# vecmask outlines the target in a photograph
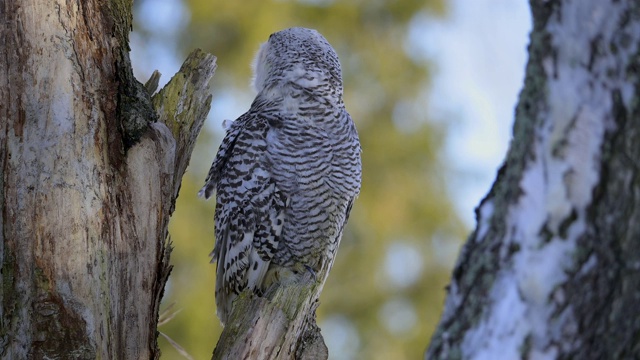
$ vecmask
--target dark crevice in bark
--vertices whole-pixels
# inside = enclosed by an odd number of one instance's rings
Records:
[[[619,90],[614,89],[611,94],[614,118],[617,128],[605,135],[602,152],[600,183],[594,188],[592,205],[587,212],[587,223],[592,224],[590,231],[578,241],[577,263],[579,264],[570,280],[562,289],[566,295],[566,303],[570,304],[578,326],[573,351],[565,355],[572,358],[591,359],[610,358],[623,359],[638,358],[640,354],[640,321],[636,313],[640,307],[640,212],[636,204],[640,204],[640,168],[637,163],[640,158],[640,130],[636,122],[640,117],[640,103],[636,97],[630,110],[623,104]],[[640,94],[640,84],[637,80],[640,74],[634,73],[636,94]]]
[[[150,123],[156,122],[158,118],[152,105],[149,94],[141,83],[134,77],[129,55],[130,48],[128,39],[132,24],[132,0],[111,0],[108,8],[111,16],[113,33],[119,44],[115,49],[115,57],[116,79],[118,84],[117,105],[116,113],[125,151],[138,142]]]
[[[75,309],[69,309],[65,306],[65,302],[53,292],[40,291],[33,305],[35,336],[29,358],[40,359],[51,358],[96,359],[96,353],[95,345],[91,340],[86,332],[87,323],[76,313]]]
[[[147,90],[133,75],[128,53],[120,55],[120,59],[116,62],[117,72],[117,79],[119,84],[117,112],[117,117],[120,121],[120,127],[123,138],[124,147],[124,151],[136,144],[147,129],[149,124],[157,121],[158,117],[151,103],[151,99]]]

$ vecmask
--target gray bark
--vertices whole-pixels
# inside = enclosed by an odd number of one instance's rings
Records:
[[[531,34],[525,84],[518,103],[512,141],[507,157],[490,192],[476,210],[478,225],[467,241],[453,273],[443,316],[426,354],[425,359],[529,359],[640,359],[640,201],[640,3],[628,0],[531,0],[534,28]]]
[[[195,140],[210,106],[208,83],[215,69],[215,57],[198,52],[191,55],[179,73],[152,100],[146,90],[133,76],[128,55],[128,33],[131,26],[131,0],[46,1],[8,0],[0,4],[0,240],[0,356],[4,359],[50,358],[111,359],[159,358],[156,327],[160,300],[170,270],[167,225]]]
[[[270,359],[327,360],[328,350],[316,322],[315,311],[319,304],[318,298],[324,285],[324,280],[318,281],[308,274],[298,283],[279,284],[277,288],[272,289],[263,297],[254,296],[250,290],[245,291],[235,301],[230,318],[221,335],[213,354],[212,360],[259,359],[265,360]],[[318,279],[326,279],[328,269],[323,269],[322,273],[316,275]]]

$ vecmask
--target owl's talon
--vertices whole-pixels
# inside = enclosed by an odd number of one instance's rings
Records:
[[[304,266],[306,270],[310,273],[315,283],[316,280],[317,282],[317,277],[315,272],[310,266],[305,264]]]

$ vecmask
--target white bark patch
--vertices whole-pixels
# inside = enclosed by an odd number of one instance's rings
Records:
[[[577,240],[584,231],[586,210],[592,200],[592,191],[600,179],[600,160],[602,144],[606,130],[616,127],[612,114],[612,93],[618,89],[626,106],[630,104],[634,86],[625,80],[624,72],[631,54],[635,53],[637,44],[633,44],[612,54],[609,45],[620,24],[620,16],[626,10],[624,4],[595,1],[565,1],[562,6],[561,17],[552,17],[547,24],[556,57],[550,56],[542,62],[547,75],[548,113],[538,113],[543,124],[537,128],[533,146],[534,160],[527,165],[520,184],[523,194],[510,208],[505,223],[508,230],[502,242],[501,257],[512,256],[509,267],[499,273],[491,290],[491,304],[473,329],[467,332],[462,347],[463,359],[475,359],[522,358],[526,350],[526,357],[532,359],[554,359],[562,347],[575,347],[579,344],[559,344],[557,340],[576,330],[571,307],[564,304],[565,298],[560,287],[567,279],[566,270],[574,266],[572,256],[577,248]],[[485,235],[490,206],[486,205],[481,209],[481,218],[478,225],[478,235]],[[590,271],[599,260],[593,255],[580,271]],[[511,255],[509,246],[517,243],[519,250]],[[551,317],[560,305],[563,309],[560,316]]]

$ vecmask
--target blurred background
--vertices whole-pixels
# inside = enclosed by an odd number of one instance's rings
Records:
[[[206,202],[196,197],[223,135],[221,121],[236,118],[247,110],[255,94],[249,89],[250,64],[259,46],[273,32],[292,26],[314,27],[328,39],[340,56],[345,84],[345,105],[357,124],[363,149],[363,184],[361,194],[354,207],[335,264],[322,295],[318,318],[332,359],[421,359],[441,313],[448,278],[460,247],[474,226],[473,210],[490,187],[509,144],[513,111],[524,75],[527,38],[531,23],[526,0],[402,0],[253,0],[237,1],[207,0],[136,0],[134,4],[134,30],[131,36],[132,59],[137,78],[144,83],[155,68],[162,72],[161,86],[170,79],[190,51],[198,47],[217,56],[219,66],[212,82],[213,107],[197,143],[169,228],[175,248],[171,257],[174,268],[166,290],[163,309],[174,302],[177,315],[159,329],[181,346],[195,359],[209,359],[221,329],[215,314],[214,289],[215,267],[209,263],[208,253],[213,249],[213,201]],[[164,359],[182,359],[181,355],[163,338],[159,339]]]

